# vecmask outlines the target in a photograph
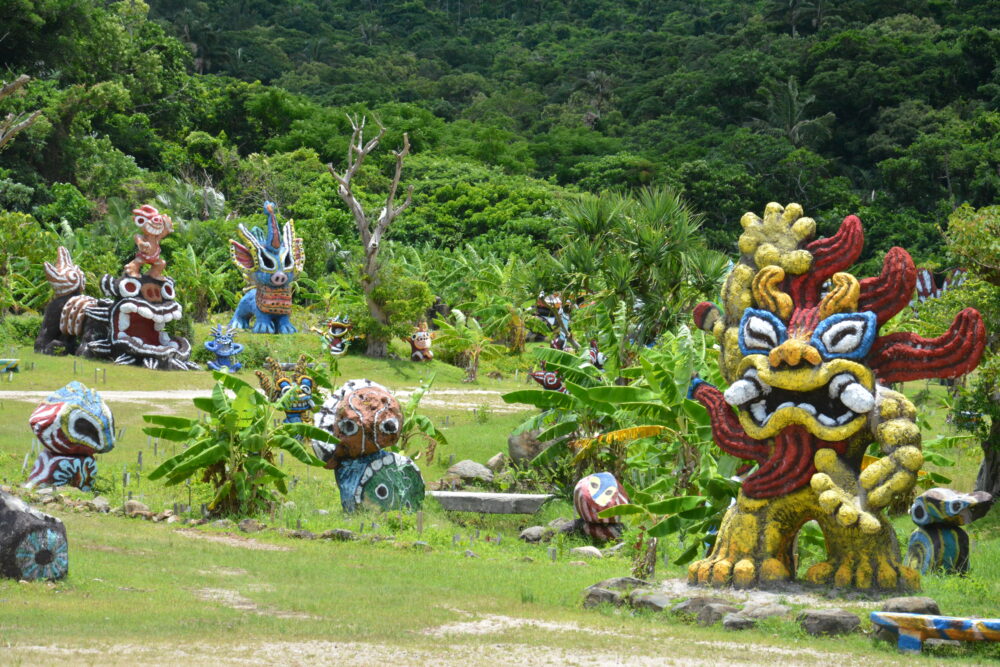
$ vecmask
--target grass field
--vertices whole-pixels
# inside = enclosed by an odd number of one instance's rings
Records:
[[[282,466],[297,479],[287,498],[294,503],[261,520],[272,528],[305,528],[317,534],[331,528],[363,529],[359,542],[299,541],[272,529],[246,537],[231,527],[170,525],[73,511],[56,503],[44,507],[65,520],[71,545],[71,575],[58,583],[0,581],[0,664],[31,664],[55,662],[112,663],[292,662],[502,664],[691,663],[874,664],[989,663],[1000,657],[996,647],[937,648],[917,658],[898,656],[893,648],[861,634],[835,639],[808,638],[792,618],[769,621],[743,634],[692,625],[669,615],[581,609],[582,588],[604,578],[629,574],[629,558],[612,557],[576,564],[570,549],[587,543],[578,538],[558,539],[549,545],[527,545],[516,538],[523,527],[574,514],[569,502],[551,501],[535,517],[448,514],[428,500],[419,534],[413,515],[341,514],[332,473],[305,467],[287,457]],[[130,493],[157,511],[190,502],[195,511],[208,495],[202,485],[168,487],[145,480],[146,473],[173,450],[141,434],[143,412],[194,414],[190,400],[154,404],[112,403],[118,427],[126,429],[115,450],[99,458],[99,490],[116,506]],[[995,616],[1000,605],[1000,520],[992,515],[973,525],[973,569],[968,577],[924,577],[924,593],[938,600],[945,614]],[[502,413],[486,400],[486,409],[433,407],[425,411],[447,430],[450,446],[439,448],[434,463],[419,462],[427,481],[441,477],[451,458],[482,461],[506,448],[506,435],[527,413]],[[436,389],[466,388],[458,368],[348,357],[342,364],[343,377],[369,377],[394,389],[413,388],[428,371],[437,371]],[[78,378],[99,390],[207,390],[212,380],[206,372],[168,373],[112,367],[106,383],[93,383],[93,362],[77,360]],[[26,418],[38,401],[4,398],[0,404],[0,480],[19,484],[31,440]],[[54,389],[73,377],[73,359],[42,357],[21,349],[24,369],[0,390],[33,391]],[[958,465],[943,470],[959,489],[970,488],[977,463],[977,448],[948,450]],[[925,439],[947,432],[942,388],[930,384],[923,413],[930,425]],[[487,379],[471,389],[507,391],[523,384]],[[682,576],[682,568],[660,563],[657,578]],[[866,617],[864,599],[835,602]],[[903,540],[913,528],[907,517],[894,520]],[[929,387],[921,383],[904,388],[912,396]],[[450,399],[469,404],[466,396],[452,394]],[[74,489],[65,497],[90,497]]]

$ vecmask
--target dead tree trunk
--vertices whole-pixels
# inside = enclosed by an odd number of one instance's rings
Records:
[[[364,137],[365,117],[348,116],[353,130],[348,149],[346,169],[339,174],[330,163],[328,169],[338,185],[338,194],[347,205],[355,220],[361,242],[365,252],[365,257],[361,270],[360,281],[370,315],[384,333],[367,336],[367,356],[380,358],[385,357],[388,351],[390,316],[374,296],[375,289],[379,286],[381,277],[380,272],[379,251],[382,238],[394,219],[411,205],[413,186],[408,187],[405,201],[397,206],[395,201],[402,171],[403,161],[410,148],[408,135],[404,133],[402,150],[393,152],[396,159],[395,171],[385,203],[372,224],[367,213],[352,191],[352,180],[359,170],[368,154],[378,146],[386,131],[385,127],[376,120],[379,130],[376,136],[365,142]]]

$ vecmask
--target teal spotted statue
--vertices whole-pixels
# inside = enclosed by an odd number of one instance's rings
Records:
[[[933,488],[920,495],[914,502],[910,510],[911,518],[919,527],[910,535],[906,558],[907,565],[924,573],[942,571],[948,574],[963,574],[969,570],[969,537],[962,527],[985,515],[991,506],[992,496],[988,493],[981,491],[965,494],[945,488]]]

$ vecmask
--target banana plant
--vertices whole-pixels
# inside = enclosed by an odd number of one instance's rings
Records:
[[[404,419],[399,438],[395,449],[405,454],[410,443],[418,436],[422,437],[427,443],[427,447],[423,453],[425,462],[432,463],[437,445],[448,445],[446,436],[433,422],[429,417],[418,412],[420,402],[432,385],[435,378],[433,373],[426,381],[422,380],[418,388],[413,391],[405,404],[401,406]],[[422,452],[418,452],[410,458],[417,460]]]
[[[211,396],[194,398],[194,405],[205,414],[199,419],[154,414],[144,415],[143,419],[152,425],[142,429],[149,436],[187,444],[184,451],[168,459],[149,474],[149,480],[164,479],[168,487],[197,476],[214,487],[214,496],[209,506],[215,514],[243,516],[258,514],[268,509],[276,499],[273,490],[287,495],[286,473],[275,465],[275,451],[283,450],[306,465],[321,467],[325,465],[301,442],[305,437],[336,445],[339,441],[328,432],[305,423],[283,423],[286,404],[297,399],[292,391],[277,401],[271,402],[246,382],[225,373],[212,372],[216,381]]]

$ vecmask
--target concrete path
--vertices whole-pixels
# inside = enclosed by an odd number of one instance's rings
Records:
[[[430,389],[421,402],[421,406],[434,408],[477,409],[485,405],[491,410],[497,412],[515,412],[532,408],[529,406],[510,405],[503,402],[501,392],[493,390],[469,389]],[[210,397],[211,390],[178,390],[144,391],[98,390],[102,397],[110,404],[118,402],[157,404],[166,401],[188,401],[197,397]],[[0,401],[20,401],[37,403],[52,393],[47,391],[0,391]],[[395,391],[395,396],[401,403],[406,401],[416,388],[408,388]]]

